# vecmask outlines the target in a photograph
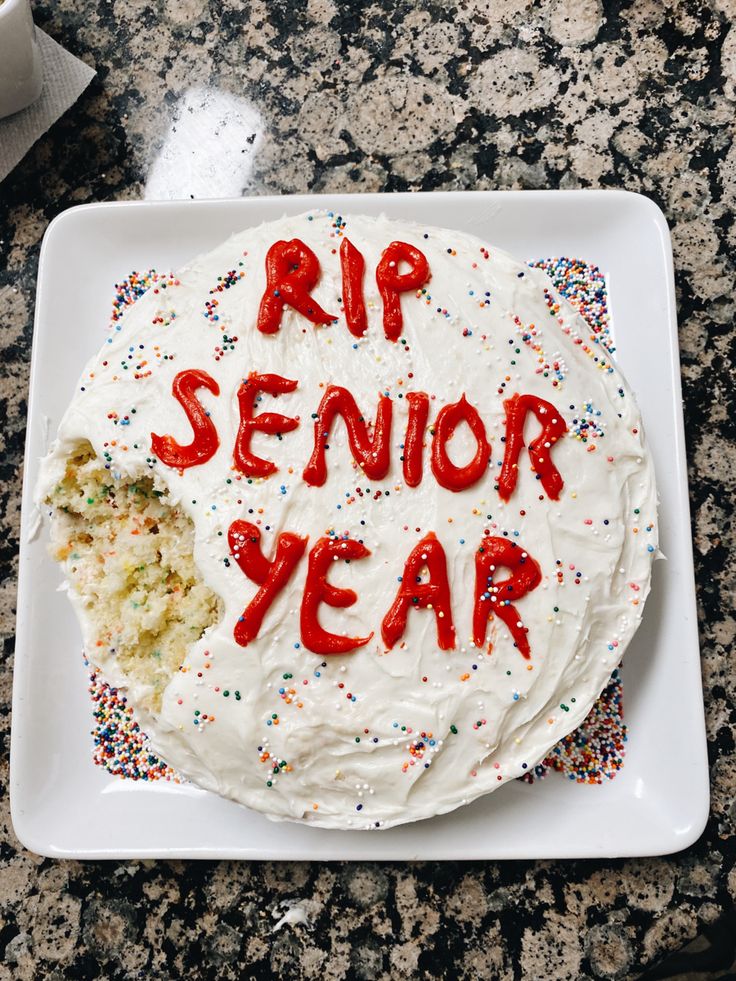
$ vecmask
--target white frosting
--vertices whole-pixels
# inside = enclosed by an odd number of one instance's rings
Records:
[[[581,317],[555,292],[547,276],[462,233],[386,220],[347,216],[342,225],[321,211],[248,229],[178,272],[179,285],[144,295],[127,313],[84,373],[41,474],[38,500],[51,489],[73,444],[84,438],[109,458],[115,475],[153,474],[185,508],[195,523],[195,559],[204,579],[225,601],[224,619],[195,644],[165,692],[160,715],[143,721],[154,746],[169,763],[198,784],[269,815],[334,828],[387,827],[449,811],[522,775],[583,720],[623,655],[641,617],[656,549],[654,474],[635,401],[626,383]],[[236,517],[259,522],[265,555],[272,556],[276,533],[289,530],[316,540],[330,530],[364,540],[371,557],[332,569],[331,582],[357,591],[359,602],[344,611],[320,606],[321,624],[337,633],[374,637],[368,645],[343,656],[321,657],[300,646],[299,610],[306,572],[306,555],[268,612],[258,638],[244,649],[233,641],[234,624],[257,589],[228,555],[227,529]],[[414,390],[431,394],[430,425],[441,406],[465,395],[479,410],[493,446],[489,477],[459,494],[441,488],[431,474],[428,439],[421,485],[404,487],[400,459],[408,404],[399,395]],[[475,552],[485,530],[514,539],[532,554],[542,569],[542,584],[518,602],[531,646],[531,661],[523,659],[500,620],[490,623],[491,655],[471,644]],[[389,392],[394,404],[391,472],[375,484],[354,467],[342,421],[333,424],[324,487],[309,487],[300,476],[313,448],[312,416],[328,383],[346,386],[369,420],[375,416],[378,392]],[[554,403],[568,424],[568,433],[551,452],[565,482],[559,502],[546,498],[522,450],[516,491],[506,505],[493,487],[503,453],[503,398],[516,392],[536,394]],[[431,610],[410,610],[404,644],[386,652],[379,626],[395,595],[405,560],[417,541],[433,530],[446,550],[458,646],[441,652]],[[312,295],[339,322],[317,328],[287,306],[279,332],[268,336],[255,329],[267,250],[276,240],[303,240],[319,258],[322,276]],[[252,451],[277,463],[280,471],[267,480],[248,482],[231,468],[238,421],[237,387],[250,371],[277,373],[299,381],[297,391],[274,400],[265,394],[259,409],[301,416],[301,426],[281,438],[255,434]],[[198,392],[219,432],[220,448],[208,464],[178,472],[151,461],[150,431],[190,443],[191,427],[170,389],[177,371],[202,367],[220,383],[220,397]],[[418,246],[428,258],[432,276],[424,297],[402,296],[403,344],[386,341],[374,272],[384,248],[396,238]],[[364,256],[368,332],[359,341],[347,330],[342,309],[338,249],[343,231]],[[112,655],[93,647],[81,616],[89,652],[112,683],[125,684]],[[573,429],[588,403],[605,435],[582,442]],[[451,457],[459,463],[471,457],[476,445],[462,426],[451,443]],[[246,274],[226,290],[210,293],[230,269]],[[559,363],[564,380],[539,368],[545,358]],[[537,328],[530,344],[515,319]],[[216,323],[207,317],[206,302],[217,299]],[[218,358],[224,334],[238,340]],[[544,289],[561,304],[551,317]],[[273,758],[288,764],[274,777]],[[527,440],[539,430],[530,418]],[[130,420],[125,429],[109,417]]]

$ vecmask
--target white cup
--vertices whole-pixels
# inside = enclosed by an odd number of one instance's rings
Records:
[[[43,74],[41,56],[35,33],[29,0],[0,0],[0,118],[22,110],[38,98],[43,86]]]

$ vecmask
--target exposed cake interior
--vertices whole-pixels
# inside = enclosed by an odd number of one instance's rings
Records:
[[[114,659],[121,673],[145,687],[144,703],[149,710],[159,711],[162,692],[181,665],[191,645],[222,616],[222,600],[202,581],[193,558],[194,524],[186,513],[168,500],[168,491],[156,489],[151,478],[115,480],[96,456],[91,444],[84,442],[68,457],[64,477],[46,499],[54,509],[51,537],[53,554],[64,566],[71,588],[79,599],[87,621],[87,655],[93,663]]]

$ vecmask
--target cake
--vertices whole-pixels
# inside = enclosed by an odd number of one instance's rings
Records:
[[[41,470],[36,499],[51,513],[52,551],[63,566],[91,665],[124,692],[157,754],[191,782],[269,816],[330,828],[381,829],[451,811],[527,773],[583,720],[615,670],[641,619],[657,547],[655,481],[636,401],[603,342],[556,289],[548,276],[468,234],[411,223],[317,211],[247,229],[158,282],[118,318],[100,353],[87,365]]]

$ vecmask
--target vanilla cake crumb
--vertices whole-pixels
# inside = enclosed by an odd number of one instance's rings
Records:
[[[126,677],[143,685],[148,694],[146,708],[159,711],[163,691],[182,663],[189,649],[222,615],[222,602],[203,582],[193,561],[194,525],[184,511],[168,502],[168,492],[155,489],[152,479],[115,480],[96,456],[91,445],[85,442],[68,458],[64,477],[49,494],[46,502],[54,508],[51,536],[52,555],[63,564],[70,586],[83,607],[91,631],[86,643],[89,658],[94,661],[96,648],[112,655]]]

